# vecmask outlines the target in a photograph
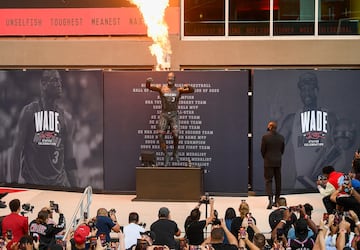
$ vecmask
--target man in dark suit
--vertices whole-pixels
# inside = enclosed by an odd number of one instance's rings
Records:
[[[269,121],[267,128],[268,132],[262,137],[261,149],[261,153],[264,160],[264,175],[265,181],[266,193],[269,199],[269,203],[266,209],[271,209],[273,205],[277,206],[276,205],[280,196],[281,188],[281,164],[282,156],[284,152],[285,145],[283,136],[277,132],[277,123],[273,121]],[[273,177],[275,180],[275,204],[273,200],[272,181]]]

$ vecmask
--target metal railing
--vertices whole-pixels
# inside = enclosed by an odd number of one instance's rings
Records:
[[[67,223],[65,234],[64,233],[63,239],[67,239],[67,237],[70,232],[75,230],[79,224],[83,222],[89,215],[90,206],[92,201],[92,188],[93,187],[89,186],[85,188],[85,189],[78,204],[72,217],[69,224]]]

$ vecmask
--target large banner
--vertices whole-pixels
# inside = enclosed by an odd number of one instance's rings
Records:
[[[204,179],[206,192],[233,193],[247,193],[248,173],[248,71],[226,72],[192,72],[175,72],[176,78],[176,86],[181,87],[184,83],[188,83],[195,88],[195,93],[182,95],[179,103],[180,135],[179,151],[180,163],[171,161],[169,166],[198,166],[204,168],[205,172]],[[136,166],[141,166],[140,157],[141,152],[146,151],[155,152],[158,166],[164,166],[164,156],[160,150],[157,132],[157,125],[161,108],[161,101],[158,92],[148,90],[145,86],[145,82],[148,77],[152,77],[155,84],[166,84],[168,72],[104,72],[104,98],[105,102],[104,125],[105,186],[105,190],[135,190],[135,174]],[[166,139],[169,153],[172,153],[173,143],[171,134],[167,132]]]
[[[2,70],[0,74],[0,182],[63,187],[85,187],[89,185],[97,189],[103,189],[103,100],[102,71],[74,71],[52,70]]]
[[[284,70],[254,70],[254,89],[253,104],[254,108],[253,137],[253,148],[254,190],[261,192],[264,191],[263,162],[260,151],[261,137],[266,131],[267,123],[271,120],[278,122],[278,131],[285,137],[286,143],[282,166],[282,179],[283,191],[296,192],[302,190],[316,190],[315,182],[323,167],[329,165],[334,166],[337,171],[346,172],[351,171],[351,163],[355,152],[359,146],[359,128],[360,117],[357,113],[359,105],[358,96],[360,89],[360,71],[340,70],[324,71]]]

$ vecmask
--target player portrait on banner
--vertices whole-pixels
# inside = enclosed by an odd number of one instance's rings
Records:
[[[304,189],[315,189],[317,176],[321,174],[322,167],[330,165],[334,166],[337,171],[350,172],[352,156],[356,147],[357,135],[355,121],[352,121],[346,113],[350,113],[349,109],[344,112],[339,109],[351,106],[351,104],[342,106],[335,104],[340,100],[328,98],[334,92],[336,92],[336,88],[331,85],[326,85],[325,79],[328,79],[325,72],[307,71],[299,74],[295,81],[296,91],[301,104],[294,108],[295,98],[292,104],[289,104],[290,108],[283,106],[280,108],[277,100],[270,104],[270,119],[277,120],[279,133],[284,134],[286,146],[288,150],[284,170],[288,172],[286,182],[287,188]],[[277,86],[278,90],[286,91]],[[284,112],[285,108],[290,112]],[[281,84],[275,83],[275,86]]]
[[[2,165],[2,170],[5,174],[3,181],[10,183],[30,184],[63,187],[84,187],[90,184],[90,180],[96,178],[93,186],[101,188],[103,184],[102,169],[102,123],[95,122],[101,112],[100,108],[102,102],[98,90],[101,85],[101,72],[69,72],[58,70],[35,70],[31,71],[4,71],[2,82],[6,89],[1,89],[2,93],[8,91],[12,92],[12,99],[8,96],[2,95],[0,100],[6,103],[1,110],[3,117],[11,126],[3,126],[2,130],[7,131],[8,137],[2,136],[2,150],[0,154],[0,161],[7,164]],[[87,100],[91,100],[95,104],[89,104]]]

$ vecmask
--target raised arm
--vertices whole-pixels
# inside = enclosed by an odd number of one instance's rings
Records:
[[[161,88],[159,87],[161,86],[153,85],[152,86],[153,80],[151,77],[148,77],[146,80],[146,88],[153,91],[160,91]]]
[[[181,94],[186,93],[193,93],[195,90],[193,87],[188,84],[183,84],[185,85],[181,88],[179,88],[179,91]]]

